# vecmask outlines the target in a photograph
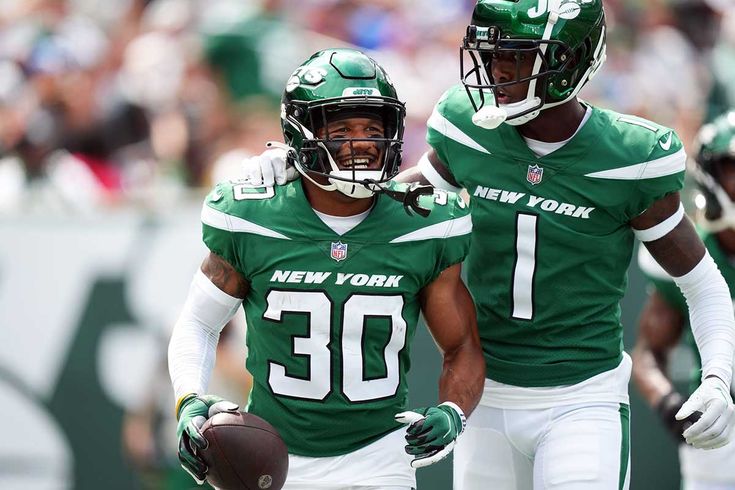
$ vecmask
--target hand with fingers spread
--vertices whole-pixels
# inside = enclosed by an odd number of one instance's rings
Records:
[[[395,420],[400,423],[409,424],[406,436],[407,445],[405,449],[408,454],[415,456],[411,463],[411,467],[418,468],[428,466],[441,460],[451,452],[459,435],[463,432],[466,425],[466,421],[463,411],[455,404],[451,402],[445,402],[435,407],[420,408],[395,414]]]
[[[683,405],[676,415],[676,420],[683,420],[698,411],[702,413],[698,421],[683,432],[683,436],[686,442],[697,448],[706,449],[713,449],[726,445],[730,440],[732,429],[735,422],[735,410],[728,386],[719,377],[711,376],[704,379],[702,383]]]
[[[261,154],[247,159],[242,163],[243,177],[254,185],[261,185],[269,187],[276,185],[283,185],[297,178],[299,173],[294,166],[288,162],[287,154],[290,148],[283,143],[275,142],[268,142],[266,146],[268,149]]]
[[[220,412],[236,412],[239,408],[237,404],[225,400],[217,396],[211,395],[199,395],[192,393],[181,398],[178,404],[177,413],[178,423],[177,427],[178,447],[178,455],[181,466],[194,478],[197,484],[201,485],[205,482],[208,469],[204,461],[198,456],[197,451],[208,448],[208,440],[201,434],[201,429],[207,419]]]

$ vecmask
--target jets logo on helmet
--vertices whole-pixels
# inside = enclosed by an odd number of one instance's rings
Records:
[[[503,122],[512,125],[521,125],[537,117],[541,110],[560,105],[572,99],[600,68],[605,58],[605,19],[601,0],[478,0],[473,13],[472,22],[463,41],[460,60],[461,78],[476,112],[473,121],[479,126],[492,129]],[[530,75],[523,77],[517,69],[515,79],[508,81],[494,80],[490,67],[492,58],[510,55],[517,59],[523,56],[533,56],[533,67]],[[512,85],[528,83],[526,95],[522,101],[504,104],[499,102],[498,92]]]

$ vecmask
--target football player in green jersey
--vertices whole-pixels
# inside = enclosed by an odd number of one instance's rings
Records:
[[[319,51],[297,69],[286,85],[281,115],[284,138],[303,178],[279,187],[257,187],[245,182],[220,183],[208,196],[202,209],[203,239],[210,252],[195,277],[183,312],[173,331],[169,349],[169,368],[177,400],[179,454],[182,465],[200,483],[206,479],[207,467],[196,452],[207,444],[199,431],[206,418],[221,410],[236,410],[238,406],[205,393],[220,329],[242,304],[247,318],[248,369],[254,379],[247,410],[271,422],[289,447],[289,473],[285,488],[290,490],[339,489],[409,489],[415,487],[415,468],[430,464],[448,455],[482,392],[484,368],[472,300],[460,277],[460,268],[468,250],[472,224],[466,204],[455,194],[447,191],[425,192],[390,182],[399,166],[405,110],[384,70],[366,55],[348,48]],[[439,383],[440,405],[408,411],[406,375],[410,365],[410,346],[421,311],[445,361]],[[390,197],[405,199],[406,205],[428,216],[418,216]]]
[[[675,415],[684,403],[684,397],[674,388],[667,375],[669,355],[682,337],[690,347],[695,348],[691,330],[687,328],[689,312],[686,301],[670,276],[641,248],[639,252],[639,265],[650,281],[653,288],[640,317],[639,334],[633,354],[633,378],[645,399],[658,414],[677,440],[683,442],[682,433],[691,423],[676,419]],[[731,295],[735,292],[735,157],[735,112],[729,112],[702,128],[698,135],[698,151],[695,160],[694,174],[704,202],[704,210],[700,224],[702,238],[708,251],[721,271],[729,286]],[[735,445],[731,444],[706,452],[681,443],[679,451],[683,490],[722,490],[735,488]],[[692,389],[700,384],[700,365],[693,374]]]
[[[602,0],[478,0],[462,48],[462,83],[445,92],[427,123],[430,149],[415,167],[397,176],[402,182],[422,182],[455,191],[465,188],[471,196],[473,239],[467,260],[468,286],[475,300],[487,374],[483,396],[454,452],[454,489],[602,489],[629,487],[629,408],[627,388],[631,369],[631,358],[623,351],[620,309],[635,238],[641,240],[661,266],[672,275],[690,304],[692,330],[703,361],[702,382],[676,416],[683,420],[698,410],[704,414],[683,435],[695,447],[710,447],[728,442],[734,416],[729,390],[735,326],[727,285],[683,211],[678,194],[684,179],[686,155],[678,136],[670,129],[643,119],[597,108],[577,98],[578,92],[602,65],[605,55],[605,22]],[[263,155],[247,164],[246,172],[260,178],[259,168],[276,167],[271,156]]]

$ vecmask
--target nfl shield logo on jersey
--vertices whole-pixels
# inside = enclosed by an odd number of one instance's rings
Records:
[[[331,242],[331,258],[339,262],[347,258],[347,252],[348,244],[344,244],[340,241],[336,242]]]
[[[540,167],[536,164],[528,166],[527,177],[528,182],[534,185],[538,184],[542,181],[543,171],[544,169]]]

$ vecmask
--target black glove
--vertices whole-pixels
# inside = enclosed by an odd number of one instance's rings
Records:
[[[676,391],[671,391],[661,399],[656,407],[656,410],[660,418],[671,434],[678,442],[684,443],[685,441],[682,435],[684,431],[699,419],[701,412],[696,412],[685,419],[681,420],[676,420],[675,416],[686,400]]]

